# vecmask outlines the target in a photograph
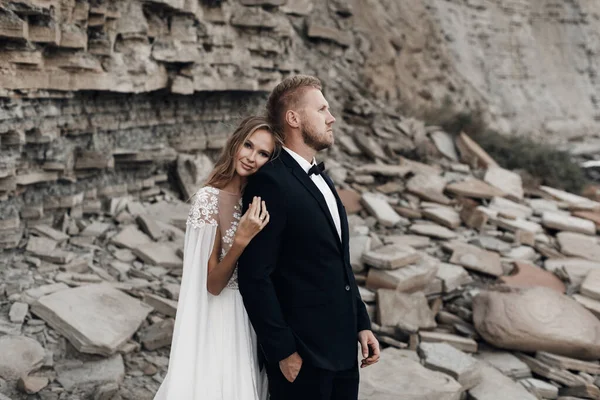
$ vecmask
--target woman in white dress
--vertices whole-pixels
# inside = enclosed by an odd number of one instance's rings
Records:
[[[263,117],[247,117],[229,139],[206,184],[196,193],[187,221],[185,240],[182,281],[167,374],[154,399],[159,400],[265,400],[267,396],[267,380],[265,371],[260,370],[257,359],[258,350],[255,333],[248,318],[237,284],[237,260],[248,243],[269,221],[269,215],[265,204],[259,198],[255,198],[248,211],[241,216],[241,196],[247,177],[253,174],[279,151],[282,142]]]

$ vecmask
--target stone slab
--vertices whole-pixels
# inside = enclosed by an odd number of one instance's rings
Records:
[[[0,377],[7,380],[14,380],[23,375],[27,375],[32,371],[42,366],[46,353],[43,347],[36,340],[23,336],[13,336],[8,335],[4,336],[0,336]]]
[[[423,358],[425,367],[430,369],[448,374],[458,381],[462,386],[464,391],[476,386],[482,380],[479,372],[479,364],[477,360],[471,356],[446,343],[421,343],[419,346],[419,353]]]
[[[434,318],[434,315],[428,304],[427,299],[422,292],[408,294],[388,289],[379,289],[377,292],[378,320],[380,325],[385,326],[399,326],[405,330],[416,331],[421,328],[426,329],[435,328],[437,325]]]

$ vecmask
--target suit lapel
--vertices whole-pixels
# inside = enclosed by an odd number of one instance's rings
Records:
[[[336,241],[341,245],[338,233],[325,199],[322,193],[305,171],[300,166],[286,150],[282,150],[280,156],[285,164],[292,170],[293,174],[315,199],[319,205],[320,209],[326,216],[330,226],[336,238]],[[334,190],[334,193],[337,202],[337,196]],[[339,210],[339,203],[338,208]]]
[[[342,202],[336,190],[333,182],[329,176],[325,173],[322,173],[323,178],[331,190],[335,198],[338,209],[340,220],[341,235],[342,247],[344,248],[346,243],[348,242],[349,230],[347,216]]]

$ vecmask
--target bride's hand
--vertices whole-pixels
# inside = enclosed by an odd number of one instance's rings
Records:
[[[247,211],[240,220],[235,236],[235,240],[241,245],[245,247],[268,223],[270,219],[269,213],[268,213],[265,202],[260,200],[261,198],[255,196]]]

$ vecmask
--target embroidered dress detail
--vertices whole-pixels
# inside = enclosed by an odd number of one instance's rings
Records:
[[[239,222],[241,218],[242,201],[241,197],[238,202],[233,209],[233,219],[231,223],[231,227],[225,231],[225,233],[222,238],[222,243],[221,256],[221,261],[230,249],[233,244],[235,234],[238,227]],[[237,264],[231,277],[226,286],[226,288],[232,289],[239,290],[238,281],[238,277]]]
[[[186,224],[195,228],[202,228],[205,224],[214,225],[218,225],[218,208],[219,190],[211,187],[203,187],[196,193],[193,204],[189,213]]]

